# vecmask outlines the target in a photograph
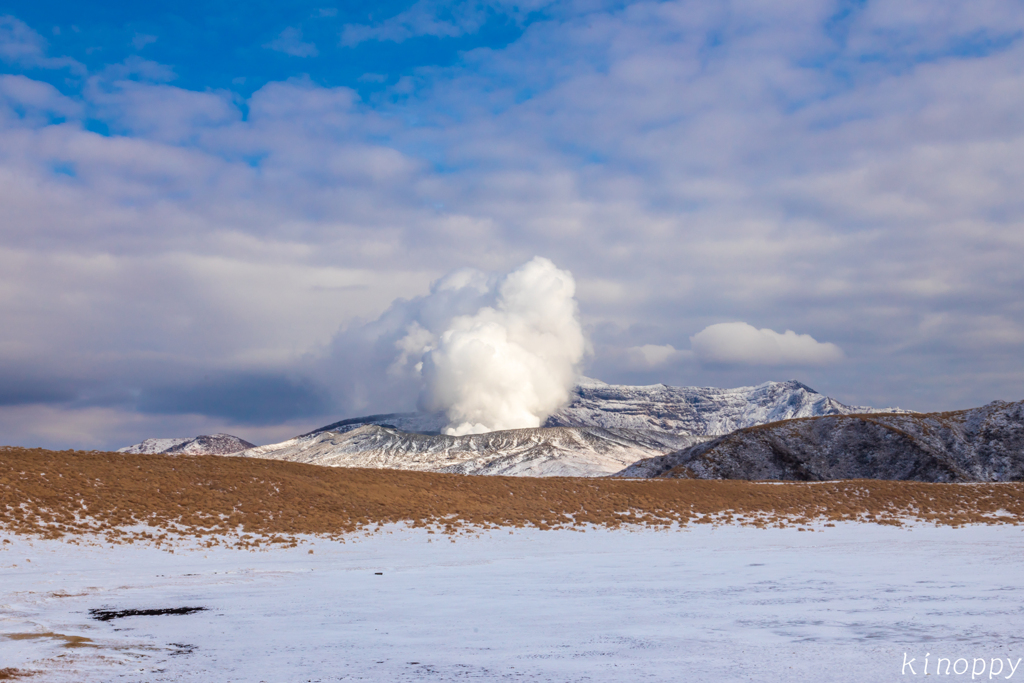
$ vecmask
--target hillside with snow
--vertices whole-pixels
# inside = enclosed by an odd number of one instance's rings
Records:
[[[1010,403],[998,401],[978,408],[952,412],[921,414],[899,414],[831,415],[751,427],[672,453],[636,462],[616,476],[641,478],[658,477],[672,478],[818,481],[861,478],[939,482],[1024,481],[1024,401]]]
[[[131,446],[118,449],[118,452],[134,454],[157,454],[162,453],[192,455],[224,455],[236,453],[254,447],[255,445],[238,437],[226,434],[216,434],[214,435],[205,435],[189,438],[152,438]]]

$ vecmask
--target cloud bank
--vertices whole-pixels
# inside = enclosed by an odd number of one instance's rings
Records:
[[[8,444],[117,448],[149,437],[228,432],[259,442],[254,430],[277,430],[277,441],[342,417],[414,408],[424,378],[412,372],[428,335],[438,343],[454,318],[497,307],[499,274],[542,253],[573,274],[583,327],[595,350],[584,373],[611,382],[740,386],[780,378],[775,354],[758,335],[731,361],[686,362],[689,336],[721,321],[778,320],[843,348],[847,362],[807,364],[821,349],[798,354],[801,380],[848,403],[940,410],[1022,397],[1024,342],[1024,201],[1024,11],[1016,0],[879,2],[717,3],[706,0],[551,5],[512,16],[495,3],[405,2],[325,13],[312,6],[233,16],[211,35],[206,20],[169,22],[143,2],[120,7],[116,26],[97,15],[88,23],[25,8],[0,19],[0,321],[0,426]],[[290,29],[304,58],[260,47]],[[338,46],[346,24],[372,30],[358,44]],[[481,269],[460,281],[442,276],[469,262]],[[210,38],[219,49],[181,51]],[[133,44],[142,27],[159,41]],[[288,410],[264,410],[274,394]],[[482,12],[450,16],[452,6]]]
[[[809,335],[787,330],[782,334],[766,328],[758,329],[744,322],[712,324],[690,338],[694,356],[703,363],[738,364],[780,366],[813,366],[833,363],[845,358],[842,351],[836,344],[819,342]]]

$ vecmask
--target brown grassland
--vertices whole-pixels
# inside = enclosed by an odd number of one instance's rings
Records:
[[[498,527],[567,528],[641,526],[662,527],[700,523],[799,527],[853,520],[896,525],[912,520],[955,526],[967,524],[1020,524],[1024,519],[1024,483],[948,484],[862,480],[811,483],[783,482],[486,477],[383,470],[331,468],[287,462],[222,456],[129,455],[117,453],[10,448],[0,448],[0,531],[49,538],[88,536],[112,542],[150,542],[160,544],[187,537],[205,545],[227,544],[245,547],[297,543],[296,534],[312,534],[337,538],[398,522],[446,533]]]

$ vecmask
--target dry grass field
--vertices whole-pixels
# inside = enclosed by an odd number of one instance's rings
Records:
[[[285,462],[220,456],[129,455],[119,453],[0,448],[0,527],[8,532],[50,538],[95,534],[113,542],[165,542],[186,536],[205,544],[293,544],[297,534],[312,534],[336,537],[394,522],[451,533],[470,528],[517,527],[550,528],[637,525],[737,524],[757,526],[796,526],[844,521],[862,521],[896,525],[913,520],[952,526],[968,524],[1020,524],[1024,518],[1024,484],[940,484],[863,480],[812,483],[776,482],[485,477],[379,470],[329,468]]]

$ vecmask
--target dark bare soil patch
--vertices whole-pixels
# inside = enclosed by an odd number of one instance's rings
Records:
[[[105,622],[120,618],[138,616],[186,615],[201,611],[207,611],[206,607],[179,607],[177,608],[135,609],[118,610],[102,609],[90,609],[89,613],[92,618],[96,620]]]
[[[940,484],[899,481],[779,482],[486,477],[385,470],[329,468],[296,463],[225,456],[179,456],[0,448],[0,530],[52,538],[98,533],[111,542],[168,542],[186,536],[208,545],[230,541],[232,545],[295,544],[297,533],[339,537],[394,522],[451,533],[461,528],[532,527],[543,529],[590,525],[612,527],[631,525],[662,526],[697,523],[734,523],[757,526],[852,521],[898,524],[910,519],[955,526],[974,523],[1019,524],[1024,518],[1024,483]]]

